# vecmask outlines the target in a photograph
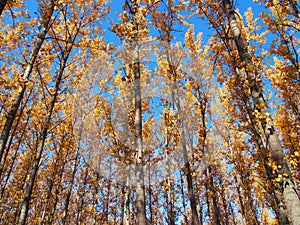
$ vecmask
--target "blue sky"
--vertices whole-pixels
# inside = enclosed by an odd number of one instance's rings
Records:
[[[120,0],[112,0],[110,4],[111,8],[111,12],[108,16],[108,19],[103,23],[103,27],[106,31],[104,38],[107,44],[111,42],[118,46],[118,45],[122,45],[121,44],[117,37],[109,30],[111,27],[111,20],[116,21],[118,16],[117,16],[116,12],[122,12],[122,5],[124,1]],[[211,35],[213,30],[211,29],[205,21],[202,21],[196,16],[189,20],[189,22],[194,24],[195,33],[201,32],[205,35],[203,35],[204,42],[208,40]],[[236,8],[239,9],[241,15],[243,16],[245,11],[251,6],[255,17],[263,10],[263,6],[260,6],[256,3],[254,3],[250,0],[244,1],[246,0],[240,0],[236,2]],[[37,12],[38,6],[37,2],[34,0],[25,0],[26,5],[27,4],[30,15],[33,17],[35,16],[34,12]],[[182,32],[176,33],[176,41],[180,41],[183,42],[184,36],[184,31],[186,31],[187,27],[182,27]],[[269,88],[269,86],[266,87]]]
[[[111,11],[107,18],[107,20],[103,23],[103,27],[106,32],[104,37],[107,43],[113,42],[113,43],[117,44],[117,43],[121,44],[114,34],[109,30],[111,27],[111,21],[117,21],[118,15],[116,14],[123,12],[122,6],[124,2],[123,0],[111,0],[109,4],[111,8]],[[203,32],[203,37],[204,41],[208,40],[211,35],[212,31],[207,22],[201,21],[199,17],[196,16],[189,20],[189,22],[194,24],[195,33]],[[236,1],[236,8],[239,9],[240,13],[243,15],[246,10],[250,7],[253,9],[254,16],[258,16],[261,11],[264,10],[262,6],[260,6],[256,3],[253,3],[252,0],[243,1],[239,0],[241,1]],[[31,16],[34,17],[36,11],[37,13],[38,5],[35,0],[25,0],[25,4],[28,6],[28,10]],[[180,28],[183,32],[178,32],[175,36],[177,41],[183,41],[184,36],[184,32],[188,28],[181,26]]]
[[[111,11],[102,25],[104,30],[106,31],[104,37],[103,37],[106,43],[114,43],[115,46],[121,46],[122,44],[116,36],[110,29],[113,21],[118,21],[118,14],[123,12],[122,6],[125,0],[111,0],[109,4],[111,8]],[[206,42],[211,36],[214,29],[210,28],[208,23],[200,19],[199,16],[195,16],[189,20],[189,24],[190,23],[194,24],[195,33],[202,32],[203,34],[203,41]],[[254,14],[254,17],[258,16],[260,12],[265,10],[263,6],[261,6],[257,3],[255,3],[251,0],[239,0],[235,1],[236,7],[239,11],[243,17],[245,11],[250,7],[251,7]],[[38,3],[34,0],[25,0],[25,4],[27,5],[29,13],[32,17],[36,16],[35,12],[37,12],[38,8]],[[180,31],[175,33],[175,38],[174,42],[178,41],[183,43],[184,37],[185,32],[189,27],[180,26]],[[270,89],[270,83],[266,82],[266,89]],[[272,40],[272,35],[269,35],[270,40]],[[273,98],[276,98],[276,95],[273,95]],[[184,11],[182,14],[184,15]]]

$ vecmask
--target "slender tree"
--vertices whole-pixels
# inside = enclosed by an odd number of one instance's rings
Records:
[[[282,193],[283,197],[283,204],[278,201],[278,208],[285,206],[292,224],[296,224],[300,223],[300,203],[293,179],[278,136],[268,110],[268,106],[262,89],[262,85],[257,76],[256,66],[253,63],[247,49],[244,39],[242,38],[240,29],[237,22],[233,6],[229,0],[223,0],[223,6],[230,24],[230,29],[239,53],[239,56],[243,64],[246,73],[250,88],[251,94],[256,110],[258,110],[260,114],[264,115],[261,120],[262,126],[271,155],[278,171],[277,177],[281,179],[280,183],[280,187],[278,191]],[[289,223],[285,220],[286,216],[282,214],[284,210],[280,210],[282,224]]]
[[[2,159],[7,141],[8,141],[9,135],[18,110],[26,90],[26,83],[28,82],[33,69],[34,65],[47,34],[52,24],[52,21],[51,23],[53,12],[54,14],[55,0],[51,1],[50,0],[50,4],[46,6],[41,5],[42,8],[49,7],[42,11],[46,14],[41,16],[42,20],[41,22],[42,26],[42,30],[37,39],[36,43],[34,43],[33,49],[23,75],[22,76],[22,82],[20,86],[14,101],[11,106],[9,110],[6,118],[5,123],[2,129],[0,139],[0,163]]]
[[[34,14],[26,1],[0,1],[0,128],[0,224],[127,224],[226,224],[267,224],[299,224],[299,218],[299,141],[299,40],[299,5],[297,1],[263,0],[242,3],[256,6],[243,11],[236,10],[232,0],[213,1],[123,0],[121,12],[113,12],[119,7],[104,0],[64,1],[50,0],[37,1],[38,12]],[[103,7],[107,2],[113,11],[104,18],[110,7]]]

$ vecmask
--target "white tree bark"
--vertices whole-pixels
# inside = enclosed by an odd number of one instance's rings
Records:
[[[245,42],[241,36],[239,27],[235,17],[235,13],[230,1],[231,0],[223,0],[223,6],[229,21],[230,29],[238,49],[240,58],[244,63],[248,81],[250,85],[251,95],[255,106],[260,113],[267,116],[266,118],[261,120],[262,125],[268,146],[273,160],[276,164],[278,168],[278,175],[282,176],[282,181],[280,183],[280,192],[283,198],[282,199],[278,196],[278,192],[274,194],[278,204],[281,224],[291,224],[296,225],[300,224],[300,203],[296,188],[291,175],[287,162],[284,157],[284,153],[277,133],[276,133],[274,125],[270,116],[269,116],[267,103],[265,100],[260,80],[256,76],[256,69],[248,52]],[[282,206],[287,210],[287,215],[285,215],[285,211]]]

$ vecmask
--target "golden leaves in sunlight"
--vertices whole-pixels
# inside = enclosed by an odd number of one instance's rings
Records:
[[[48,1],[35,1],[39,10],[33,15],[30,3],[18,1],[10,2],[1,15],[0,28],[0,124],[3,129],[20,87],[26,87],[9,131],[8,139],[0,156],[0,210],[1,220],[8,224],[17,224],[23,203],[29,199],[26,224],[106,224],[137,223],[137,185],[143,186],[147,219],[152,223],[191,224],[192,218],[198,217],[205,224],[279,224],[273,190],[281,190],[283,182],[292,178],[297,188],[300,179],[299,68],[299,17],[291,3],[297,1],[253,1],[254,7],[234,12],[231,22],[222,5],[228,1],[165,1],[153,0],[121,1],[91,0],[81,1],[55,0],[54,14],[50,19],[50,26],[34,61],[31,53],[35,48],[43,31],[43,22],[47,17],[47,8],[52,2]],[[279,144],[284,150],[280,156],[273,157],[269,141],[270,131],[279,133]],[[143,172],[142,184],[138,184],[135,176],[138,160]],[[229,26],[235,22],[240,35],[236,38],[232,34]],[[23,73],[32,61],[31,76],[24,79]],[[288,162],[288,173],[277,159]],[[253,100],[253,93],[258,90],[260,102]],[[137,120],[141,120],[141,128],[138,133]],[[135,90],[139,83],[141,91],[139,95]],[[32,190],[27,189],[33,176]],[[32,191],[29,197],[25,196],[25,190]],[[273,125],[266,131],[266,125]]]

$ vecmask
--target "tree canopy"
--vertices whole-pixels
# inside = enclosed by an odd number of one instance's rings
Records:
[[[0,1],[0,224],[95,224],[146,225],[150,224],[223,225],[254,225],[265,224],[300,225],[300,61],[300,6],[297,0],[198,1],[168,0],[87,0],[83,1],[61,0]]]

